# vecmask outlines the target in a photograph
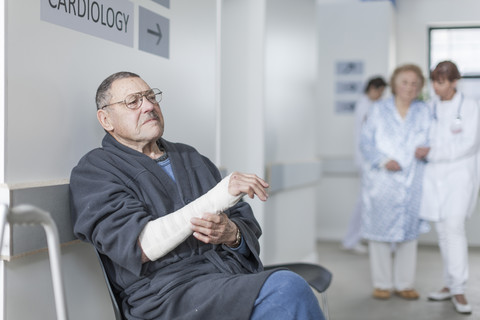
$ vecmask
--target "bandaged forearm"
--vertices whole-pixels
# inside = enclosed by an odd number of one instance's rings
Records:
[[[229,182],[231,174],[218,183],[216,186],[205,194],[189,204],[174,212],[147,223],[139,237],[141,247],[145,255],[152,261],[156,260],[163,256],[175,248],[192,234],[190,219],[194,217],[200,217],[205,213],[214,213],[219,214],[237,203],[243,195],[233,196],[228,191]]]

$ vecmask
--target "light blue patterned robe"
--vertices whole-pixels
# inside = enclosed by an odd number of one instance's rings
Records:
[[[362,219],[362,236],[369,240],[388,242],[401,242],[416,239],[421,232],[426,232],[430,229],[428,223],[419,219],[424,162],[416,159],[414,155],[417,146],[426,146],[428,142],[428,133],[431,117],[427,105],[420,101],[413,101],[406,116],[403,120],[395,108],[393,97],[377,103],[372,107],[362,128],[360,144],[361,151],[364,158],[364,172],[362,182],[364,213]],[[388,160],[396,160],[403,169],[395,172],[386,170],[383,166]]]

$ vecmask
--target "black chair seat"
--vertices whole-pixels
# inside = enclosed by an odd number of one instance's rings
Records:
[[[265,270],[268,270],[278,268],[286,268],[296,273],[306,280],[314,289],[320,293],[322,293],[326,291],[330,284],[332,279],[332,275],[330,271],[320,265],[307,263],[288,263],[286,264],[279,264],[264,266]]]

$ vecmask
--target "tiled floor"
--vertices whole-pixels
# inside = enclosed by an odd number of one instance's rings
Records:
[[[430,291],[439,289],[442,285],[441,278],[442,270],[440,253],[437,246],[420,246],[418,253],[417,275],[416,288],[422,297],[417,301],[407,301],[395,296],[386,301],[376,300],[371,297],[372,289],[368,256],[351,253],[342,250],[339,243],[331,243],[319,242],[318,251],[321,264],[333,273],[332,283],[328,290],[328,301],[330,316],[330,320],[395,320],[399,319],[430,320],[465,320],[480,319],[480,248],[470,248],[469,255],[470,276],[467,291],[467,296],[474,312],[470,315],[461,315],[456,312],[451,301],[435,302],[429,302],[426,297]]]

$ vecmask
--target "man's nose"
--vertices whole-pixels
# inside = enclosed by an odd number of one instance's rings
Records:
[[[142,96],[142,102],[141,109],[142,107],[142,112],[148,112],[152,111],[155,107],[156,104],[155,104],[151,102],[144,96]]]

